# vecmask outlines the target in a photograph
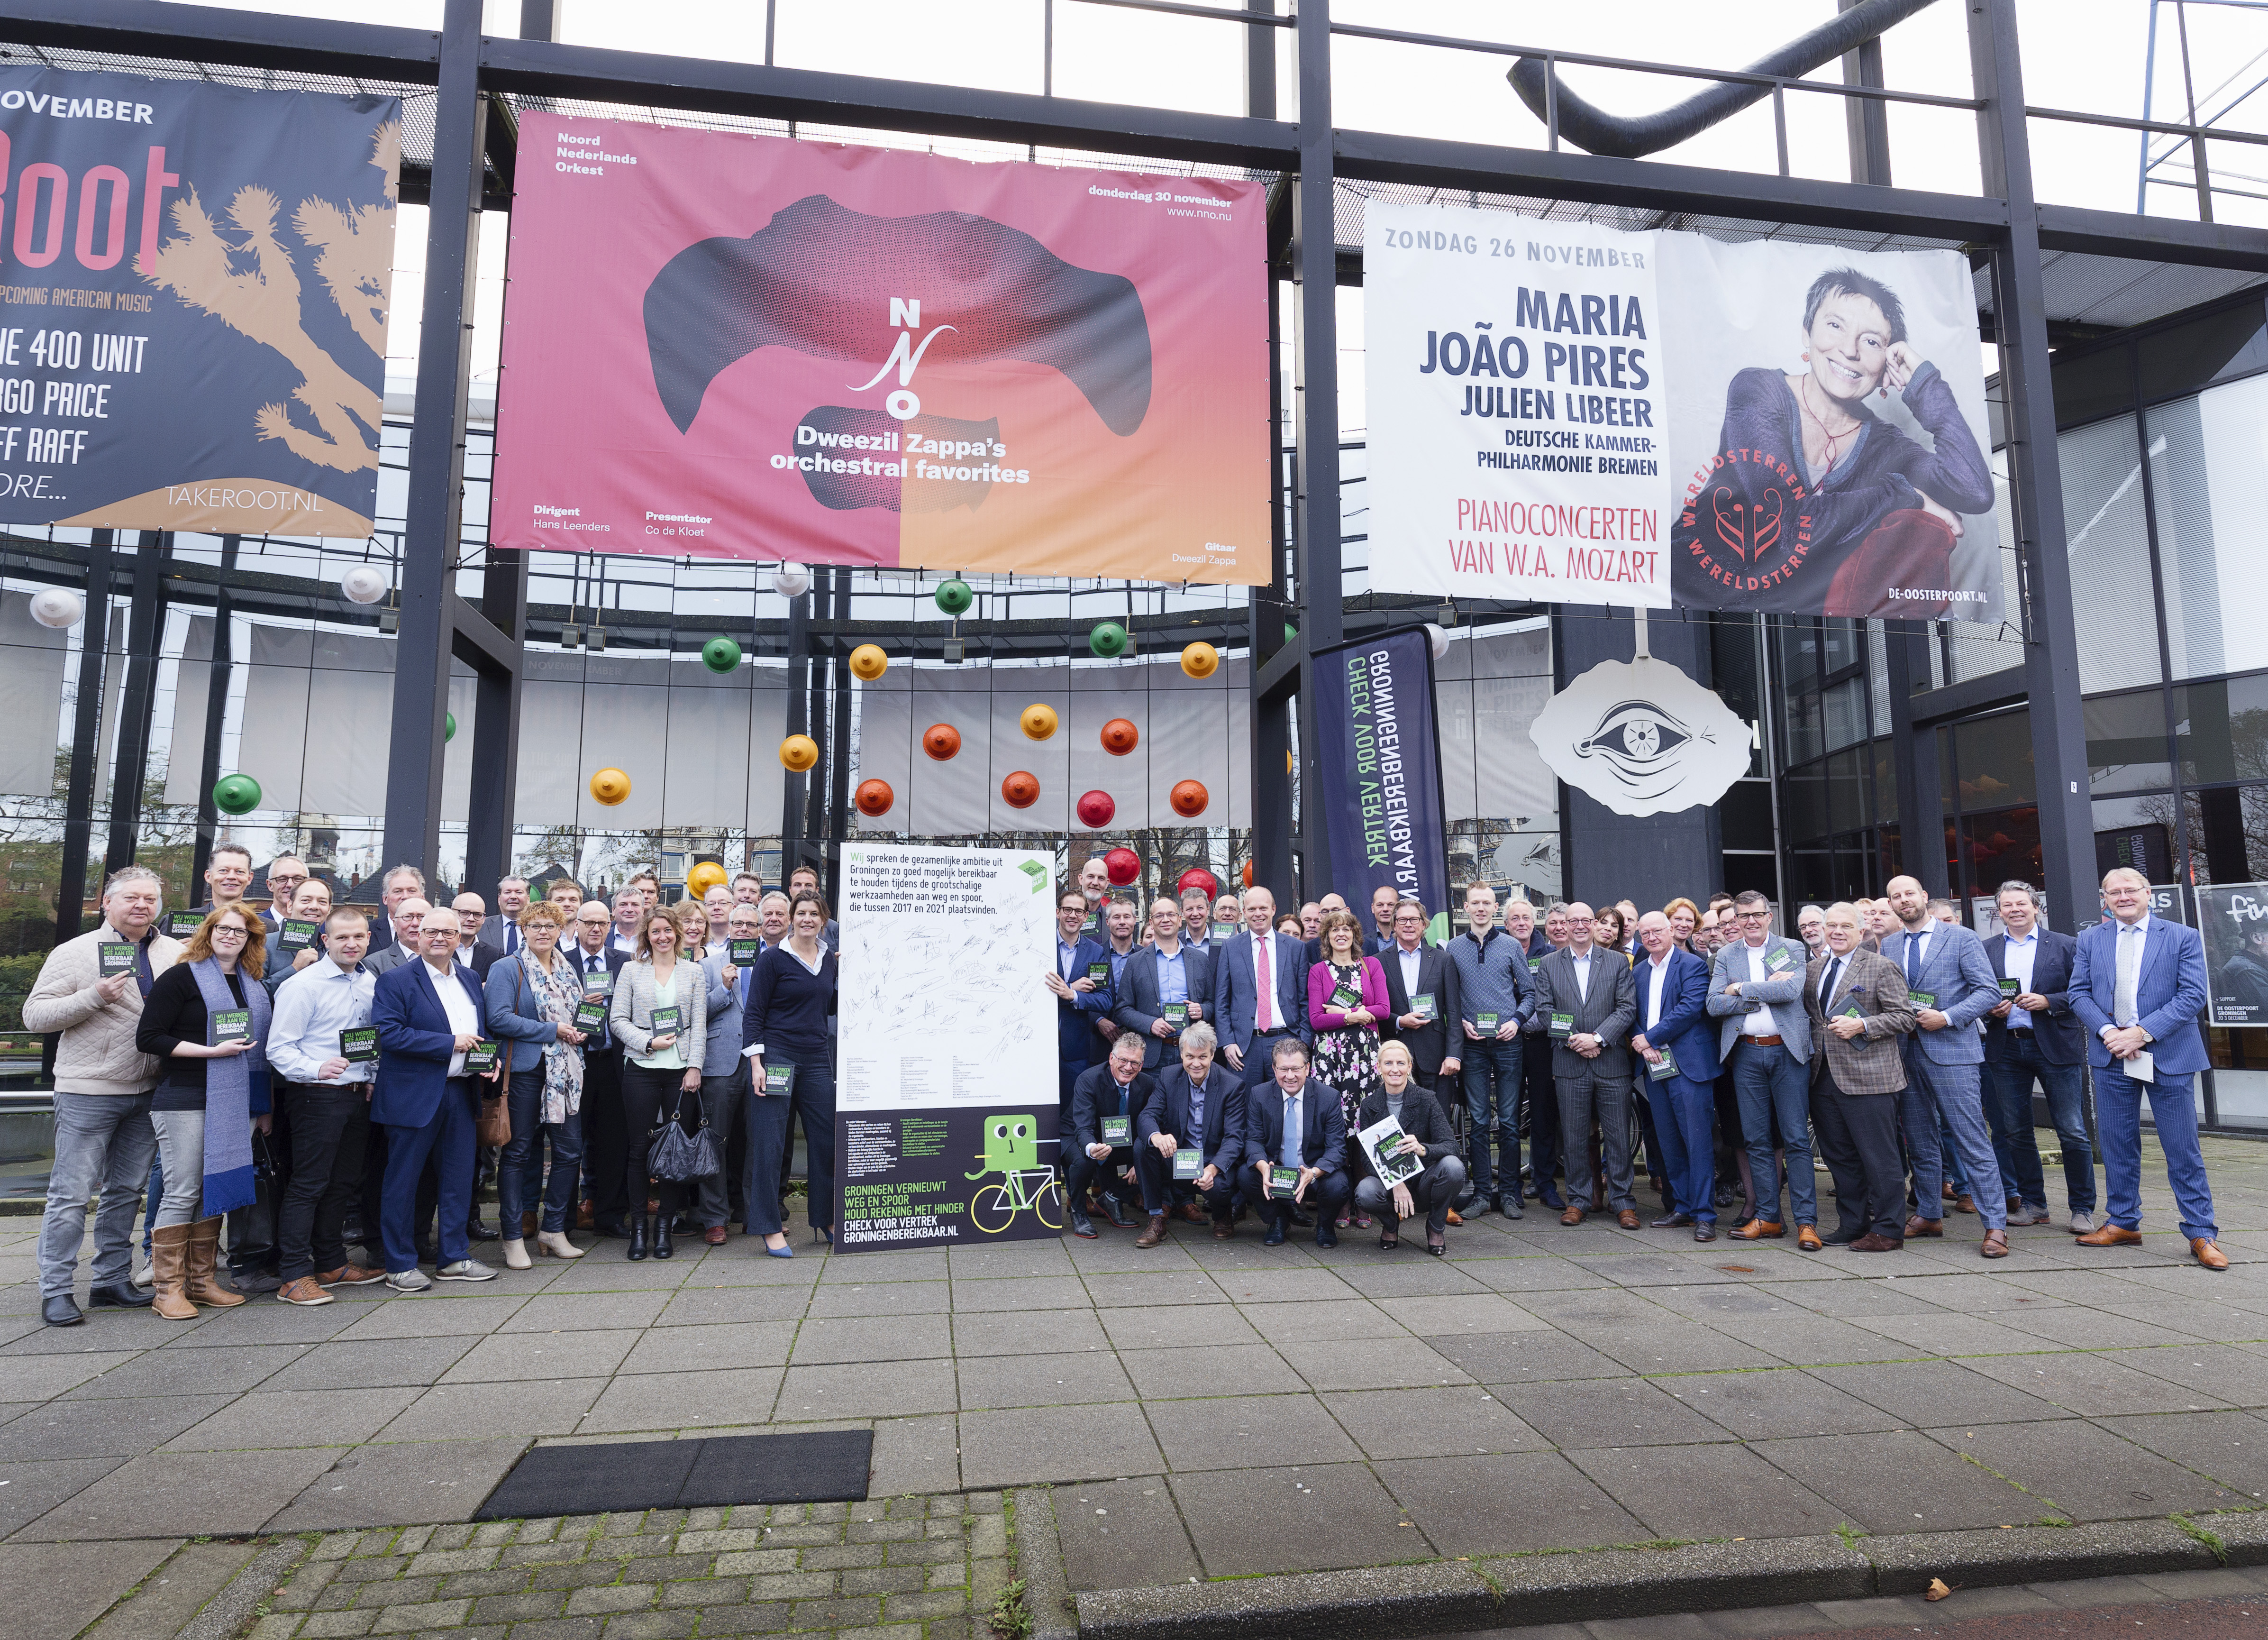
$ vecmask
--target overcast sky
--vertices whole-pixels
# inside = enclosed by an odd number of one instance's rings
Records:
[[[1580,9],[1480,0],[1336,0],[1335,20],[1669,63],[1736,68],[1834,14],[1833,0],[1594,0]],[[776,60],[784,65],[1033,92],[1042,89],[1042,0],[777,0]],[[1222,113],[1242,113],[1241,33],[1238,26],[1056,0],[1054,85],[1058,95]],[[1541,145],[1543,130],[1505,84],[1506,57],[1344,39],[1336,47],[1336,125],[1518,145]],[[2150,0],[2020,0],[2027,94],[2031,105],[2132,116],[2143,113]],[[564,0],[564,39],[573,42],[750,62],[764,56],[765,0]],[[2038,192],[2046,200],[2127,211],[2135,210],[2139,138],[2133,134],[2036,121],[2032,128]],[[2192,0],[2186,11],[2194,91],[2200,111],[2215,112],[2268,73],[2268,4]],[[1898,107],[1890,112],[1894,181],[1904,186],[1967,194],[1979,189],[1973,116],[1963,111]],[[1970,95],[1965,6],[1941,0],[1885,37],[1886,78],[1892,88],[1959,97]],[[1848,178],[1840,99],[1809,94],[1789,97],[1792,169],[1808,176]],[[1769,104],[1759,106],[1662,157],[1769,173],[1778,167]],[[413,373],[425,213],[402,211],[389,375]],[[1649,112],[1701,89],[1699,82],[1572,67],[1567,82],[1615,113]],[[237,9],[438,26],[441,0],[217,0]],[[484,242],[475,341],[475,375],[493,380],[501,305],[504,223],[490,219]],[[2174,5],[2160,7],[2154,115],[2178,119],[2186,103]],[[2268,153],[2241,144],[2215,144],[2208,163],[2235,187],[2268,196]],[[1359,306],[1353,292],[1344,302],[1348,425],[1360,424]],[[2186,186],[2152,186],[2151,212],[2195,218],[2196,196]],[[2223,195],[2215,212],[2222,220],[2268,225],[2268,202]],[[2267,96],[2254,96],[2221,117],[2225,128],[2262,133]],[[519,0],[486,0],[491,32],[516,32]],[[1289,118],[1296,107],[1287,66],[1279,112]],[[2185,156],[2161,174],[2186,185]],[[949,151],[986,158],[983,148],[953,144]]]

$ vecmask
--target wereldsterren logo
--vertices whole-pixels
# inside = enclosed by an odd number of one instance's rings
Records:
[[[1617,813],[1634,816],[1675,811],[1716,802],[1749,768],[1752,730],[1722,699],[1668,662],[1642,656],[1633,662],[1607,661],[1581,675],[1547,704],[1531,725],[1531,739],[1557,777]]]

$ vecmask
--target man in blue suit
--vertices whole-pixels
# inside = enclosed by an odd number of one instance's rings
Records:
[[[425,912],[418,936],[419,956],[379,975],[372,1006],[380,1053],[369,1119],[387,1131],[387,1153],[379,1211],[387,1285],[398,1291],[420,1291],[432,1283],[418,1268],[415,1234],[417,1184],[430,1154],[436,1157],[438,1218],[437,1275],[448,1281],[492,1280],[497,1272],[468,1256],[468,1234],[479,1099],[478,1079],[466,1073],[466,1057],[485,1034],[483,992],[473,973],[454,960],[460,927],[453,909]]]
[[[2229,1261],[2216,1245],[2217,1224],[2198,1141],[2192,1089],[2194,1075],[2210,1062],[2198,1020],[2209,997],[2203,941],[2197,931],[2150,915],[2148,883],[2139,871],[2121,867],[2105,875],[2102,893],[2112,918],[2080,934],[2068,999],[2090,1035],[2088,1053],[2096,1072],[2096,1108],[2107,1190],[2106,1222],[2077,1245],[2103,1246],[2140,1242],[2139,1105],[2147,1097],[2182,1227],[2199,1265],[2225,1271]]]
[[[1073,1084],[1093,1060],[1094,1024],[1111,1005],[1109,951],[1097,940],[1081,934],[1089,914],[1083,890],[1075,887],[1064,890],[1058,898],[1058,939],[1054,968],[1044,981],[1058,1002],[1059,1135],[1069,1133]]]
[[[1638,919],[1637,934],[1644,952],[1635,967],[1638,1029],[1630,1043],[1639,1060],[1633,1081],[1638,1095],[1651,1104],[1670,1192],[1672,1211],[1653,1222],[1653,1228],[1691,1228],[1697,1243],[1715,1240],[1713,1143],[1714,1082],[1719,1072],[1717,1034],[1705,1008],[1711,975],[1706,961],[1677,949],[1666,915],[1650,911]]]
[[[1184,1031],[1180,1040],[1180,1063],[1160,1076],[1158,1091],[1143,1107],[1134,1125],[1136,1141],[1164,1163],[1164,1200],[1182,1198],[1183,1216],[1190,1223],[1211,1222],[1215,1238],[1226,1239],[1234,1234],[1233,1207],[1236,1169],[1243,1149],[1247,1105],[1241,1081],[1213,1063],[1217,1038],[1213,1027],[1199,1023]],[[1173,1162],[1181,1151],[1194,1149],[1198,1154],[1197,1178],[1182,1183],[1173,1182]],[[1162,1237],[1165,1214],[1160,1211],[1137,1245],[1154,1245]]]
[[[1246,1111],[1245,1189],[1270,1223],[1264,1245],[1282,1245],[1296,1202],[1313,1208],[1316,1215],[1315,1244],[1324,1248],[1336,1245],[1335,1223],[1351,1191],[1345,1166],[1346,1134],[1338,1090],[1309,1080],[1310,1053],[1305,1042],[1288,1036],[1275,1042],[1270,1053],[1273,1082],[1248,1089]],[[1267,1189],[1270,1168],[1293,1168],[1299,1176],[1292,1197],[1271,1195]]]
[[[1274,1045],[1286,1039],[1304,1042],[1307,1038],[1307,968],[1303,942],[1274,931],[1275,901],[1265,886],[1254,886],[1243,897],[1245,930],[1214,950],[1214,1021],[1227,1067],[1241,1074],[1248,1090],[1271,1080]]]
[[[1137,1145],[1134,1125],[1155,1092],[1155,1082],[1142,1070],[1142,1038],[1129,1031],[1116,1040],[1104,1063],[1082,1072],[1075,1086],[1071,1122],[1062,1132],[1058,1150],[1066,1156],[1066,1190],[1071,1231],[1088,1240],[1098,1236],[1086,1212],[1091,1190],[1106,1218],[1119,1228],[1132,1228],[1134,1221],[1123,1214],[1122,1194],[1129,1171],[1155,1226],[1162,1223],[1163,1185],[1154,1150]],[[1105,1120],[1125,1123],[1123,1134],[1104,1134]],[[1154,1236],[1145,1245],[1156,1245]]]
[[[1145,1046],[1145,1068],[1154,1072],[1161,1062],[1170,1063],[1179,1033],[1187,1025],[1205,1019],[1216,989],[1212,951],[1184,942],[1181,908],[1175,899],[1161,897],[1153,903],[1150,922],[1151,942],[1128,957],[1121,970],[1121,987],[1115,999],[1114,1016],[1123,1031],[1141,1038]],[[1106,955],[1098,951],[1092,961],[1108,961]],[[1181,1009],[1178,1023],[1172,1010]]]
[[[2066,995],[2077,949],[2073,937],[2049,929],[2040,920],[2040,893],[2026,882],[2012,881],[2001,884],[1995,900],[2004,931],[1983,941],[1986,958],[2001,982],[2002,998],[1984,1018],[1987,1107],[2012,1223],[2029,1224],[2050,1223],[2044,1175],[2034,1129],[2032,1091],[2036,1081],[2046,1092],[2052,1122],[2060,1139],[2070,1225],[2074,1236],[2091,1233],[2096,1200],[2093,1150],[2087,1127],[2083,1091],[2084,1035]]]
[[[2006,1200],[1999,1165],[1984,1110],[1981,1083],[1984,1045],[1977,1023],[2000,1001],[1999,980],[1973,931],[1931,916],[1928,892],[1915,877],[1903,875],[1889,881],[1885,895],[1901,927],[1882,941],[1881,952],[1904,975],[1919,1029],[1902,1043],[1909,1081],[1901,1099],[1901,1119],[1911,1157],[1917,1212],[1905,1227],[1904,1238],[1942,1236],[1942,1159],[1940,1119],[1951,1134],[1984,1230],[1979,1253],[1991,1260],[2007,1256]]]

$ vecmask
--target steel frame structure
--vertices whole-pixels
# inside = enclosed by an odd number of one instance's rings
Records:
[[[453,655],[480,674],[468,876],[485,889],[508,867],[526,586],[522,554],[490,552],[479,609],[456,595],[470,323],[479,213],[495,202],[490,178],[509,175],[510,95],[566,98],[1249,167],[1285,175],[1271,277],[1288,279],[1296,384],[1289,564],[1251,597],[1255,880],[1284,890],[1299,879],[1327,883],[1331,869],[1319,825],[1296,840],[1284,765],[1290,702],[1311,683],[1313,653],[1342,640],[1340,454],[1335,289],[1345,275],[1332,225],[1337,178],[1961,240],[1990,269],[2007,398],[2011,505],[2023,577],[2023,682],[2031,704],[2047,890],[2072,905],[2092,903],[2094,844],[2051,395],[2041,260],[2050,251],[2268,272],[2268,232],[2038,203],[2032,189],[2029,122],[2069,120],[2201,141],[2201,128],[2027,107],[2013,0],[1971,0],[1966,10],[1975,96],[1956,100],[1881,89],[1879,71],[1771,87],[1844,96],[1854,131],[1879,129],[1881,109],[1899,100],[1973,109],[1985,190],[1974,197],[1887,186],[1887,173],[1846,183],[1571,152],[1549,116],[1544,147],[1488,144],[1336,128],[1330,99],[1333,40],[1345,34],[1513,55],[1502,43],[1333,25],[1328,0],[1207,5],[1168,0],[1065,0],[1212,18],[1247,34],[1247,113],[1232,117],[1082,101],[1043,93],[997,92],[557,43],[551,0],[524,0],[521,39],[482,35],[480,0],[449,0],[438,33],[136,0],[0,0],[0,33],[29,45],[367,78],[436,88],[436,146],[423,191],[432,213],[411,449],[386,827],[387,858],[432,866],[438,851],[444,702]],[[1289,31],[1299,96],[1295,119],[1276,109],[1276,32]],[[1736,84],[1754,75],[1600,59],[1612,66]],[[84,808],[81,772],[73,771],[72,809]]]

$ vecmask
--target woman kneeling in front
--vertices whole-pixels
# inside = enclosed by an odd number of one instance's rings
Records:
[[[1412,1079],[1413,1062],[1407,1046],[1391,1040],[1379,1050],[1376,1064],[1380,1085],[1363,1099],[1349,1135],[1349,1161],[1366,1172],[1356,1186],[1356,1201],[1363,1211],[1381,1221],[1381,1249],[1390,1250],[1397,1246],[1399,1223],[1424,1210],[1427,1218],[1427,1251],[1437,1257],[1445,1254],[1447,1215],[1466,1180],[1466,1171],[1448,1122],[1435,1097]],[[1356,1134],[1392,1117],[1403,1135],[1390,1156],[1415,1157],[1418,1171],[1388,1187],[1368,1165],[1368,1156]]]

